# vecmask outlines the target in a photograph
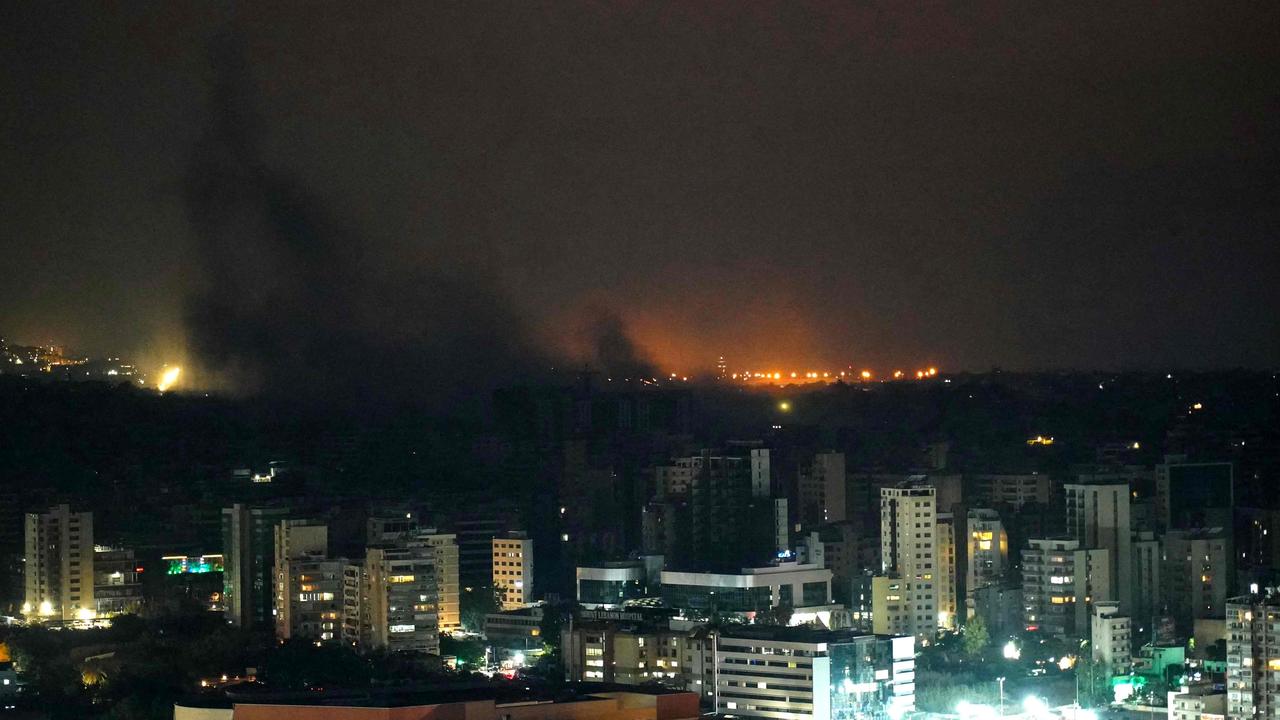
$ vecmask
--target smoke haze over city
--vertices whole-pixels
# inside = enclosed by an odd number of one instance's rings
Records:
[[[429,367],[489,371],[601,360],[592,329],[604,329],[651,359],[658,372],[708,370],[721,354],[735,366],[910,368],[930,362],[950,369],[1273,365],[1280,356],[1275,319],[1277,254],[1276,23],[1253,6],[1059,7],[983,4],[961,9],[797,3],[734,5],[565,4],[514,7],[239,5],[231,10],[178,2],[155,14],[135,8],[5,8],[3,61],[30,69],[3,79],[8,111],[2,220],[6,241],[0,325],[10,336],[133,355],[154,363],[181,361],[252,376],[252,351],[288,345],[295,364],[284,375],[302,385],[375,349],[390,376]],[[209,59],[219,37],[238,43],[246,108],[229,130],[252,140],[252,178],[239,188],[260,213],[254,229],[198,221],[230,200],[191,183],[228,78]],[[260,247],[261,222],[310,244]],[[311,364],[323,343],[329,358]]]

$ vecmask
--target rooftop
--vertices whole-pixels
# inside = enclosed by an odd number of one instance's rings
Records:
[[[294,691],[273,690],[261,685],[247,683],[230,687],[222,691],[188,698],[178,704],[185,707],[229,708],[236,704],[342,707],[392,708],[425,706],[493,700],[496,705],[542,703],[568,703],[595,700],[600,694],[623,692],[639,695],[667,695],[683,692],[658,686],[627,686],[603,683],[577,683],[555,692],[519,682],[485,683],[476,682],[384,689],[354,689],[340,688]]]
[[[896,637],[891,635],[876,635],[850,630],[831,630],[802,626],[788,627],[760,625],[727,625],[720,628],[720,637],[725,638],[752,639],[801,643],[839,643],[850,642],[859,638],[873,637],[886,640]]]

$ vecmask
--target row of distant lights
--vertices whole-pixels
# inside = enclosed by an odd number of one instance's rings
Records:
[[[859,377],[863,380],[871,380],[875,377],[871,370],[863,370],[857,374],[842,371],[838,373],[812,371],[804,373],[791,372],[788,379],[824,379],[854,377]],[[736,380],[740,379],[745,380],[759,379],[766,380],[784,380],[784,374],[780,372],[756,372],[748,371],[744,373],[734,373],[731,377]],[[915,374],[916,379],[923,379],[936,376],[939,372],[935,366],[922,370],[917,370]],[[892,374],[892,379],[902,379],[906,376],[903,370],[895,370]]]

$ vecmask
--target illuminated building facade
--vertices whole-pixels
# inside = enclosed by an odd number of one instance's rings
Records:
[[[1230,599],[1227,604],[1226,619],[1227,645],[1227,720],[1253,720],[1280,716],[1280,590],[1266,587],[1261,591],[1255,586],[1252,594]]]
[[[875,634],[899,634],[910,633],[914,625],[909,619],[908,606],[905,600],[904,583],[900,577],[879,575],[872,578],[870,584],[871,627]]]
[[[915,709],[915,639],[909,636],[858,635],[854,633],[760,626],[728,627],[715,639],[715,711],[741,717],[814,719],[863,718],[870,720],[897,720]]]
[[[953,630],[957,626],[959,605],[957,594],[957,569],[956,546],[954,530],[954,514],[943,512],[937,514],[937,523],[936,534],[937,542],[938,566],[936,575],[938,592],[938,628],[945,630]]]
[[[484,633],[488,644],[496,648],[508,650],[528,650],[542,647],[541,627],[544,615],[544,610],[541,604],[517,609],[487,614],[484,623]]]
[[[923,644],[931,643],[937,633],[939,580],[937,576],[942,567],[938,549],[936,507],[936,490],[921,478],[881,490],[881,545],[882,575],[893,580],[900,587],[896,625],[901,633],[913,635]]]
[[[584,621],[562,629],[562,647],[567,681],[600,682],[633,685],[652,683],[702,693],[710,691],[713,684],[713,663],[707,661],[711,653],[711,642],[709,632],[701,626],[687,630],[672,629],[666,621],[644,619],[632,613],[612,613],[624,619]]]
[[[395,548],[428,548],[432,556],[437,621],[440,633],[461,630],[460,611],[460,550],[456,533],[440,533],[434,528],[421,527],[416,513],[409,509],[402,508],[395,511],[373,515],[367,522],[366,542],[368,547]]]
[[[831,571],[816,564],[779,563],[768,567],[746,568],[737,573],[705,573],[666,571],[661,572],[662,595],[665,606],[679,609],[687,615],[698,617],[722,614],[752,615],[780,607],[793,608],[817,608],[831,604]]]
[[[1219,527],[1202,529],[1169,531],[1164,537],[1164,566],[1161,574],[1166,584],[1162,594],[1180,632],[1187,633],[1193,630],[1195,619],[1216,619],[1224,616],[1229,588],[1233,583],[1229,534]]]
[[[332,558],[310,555],[285,560],[281,577],[285,586],[277,606],[277,637],[281,639],[304,638],[324,642],[344,643],[349,646],[356,645],[360,639],[361,566],[344,558]]]
[[[1079,542],[1071,538],[1050,538],[1046,539],[1030,539],[1022,554],[1023,596],[1026,626],[1043,630],[1061,639],[1084,639],[1089,633],[1089,607],[1092,602],[1112,599],[1110,554],[1106,549],[1081,547]]]
[[[460,610],[460,583],[459,550],[455,535],[451,533],[438,533],[431,530],[426,530],[419,533],[409,544],[412,546],[421,544],[431,549],[433,554],[435,580],[437,589],[438,603],[437,609],[439,628],[441,632],[451,632],[461,629]]]
[[[1006,570],[1008,562],[1008,538],[999,514],[993,509],[976,508],[967,511],[967,530],[965,534],[967,545],[966,594],[965,605],[968,618],[975,614],[974,592],[978,589],[987,585],[998,583]]]
[[[365,641],[367,646],[395,651],[411,651],[434,654],[439,652],[438,590],[437,586],[434,548],[424,544],[414,544],[407,547],[368,548],[365,563]]]
[[[533,541],[523,532],[512,532],[496,536],[492,540],[493,587],[503,610],[510,610],[524,607],[531,602],[533,595]]]
[[[1120,614],[1118,602],[1112,601],[1098,601],[1093,604],[1091,619],[1091,636],[1090,645],[1093,659],[1101,663],[1113,674],[1124,674],[1129,671],[1132,657],[1132,623],[1130,617]]]
[[[1208,683],[1201,685],[1181,688],[1181,692],[1171,692],[1169,702],[1169,720],[1226,720],[1227,696],[1225,692],[1221,692]]]
[[[273,527],[273,615],[276,637],[282,640],[297,636],[319,638],[318,614],[329,611],[325,603],[341,602],[334,599],[341,597],[340,588],[333,587],[334,579],[324,576],[335,574],[332,568],[319,568],[315,564],[324,562],[327,554],[328,527],[324,524],[308,520],[283,519]],[[333,632],[334,628],[328,628],[326,641],[341,636]],[[303,574],[310,575],[306,581],[301,579]],[[309,568],[304,574],[303,567]]]
[[[143,600],[141,581],[142,566],[137,563],[133,550],[104,547],[95,547],[94,558],[94,607],[97,617],[110,617],[121,614],[138,612]]]
[[[68,505],[63,504],[51,508],[45,513],[28,513],[25,517],[24,615],[30,620],[41,622],[65,622],[91,620],[95,613],[94,590],[94,563],[93,516],[91,512],[72,512]]]
[[[1065,485],[1066,501],[1067,532],[1084,547],[1103,548],[1109,551],[1110,570],[1109,587],[1116,596],[1105,598],[1119,600],[1121,612],[1128,613],[1132,605],[1130,579],[1132,575],[1132,543],[1130,500],[1131,481],[1119,475],[1098,475],[1081,482]]]

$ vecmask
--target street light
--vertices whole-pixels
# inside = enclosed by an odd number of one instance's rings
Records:
[[[1080,709],[1080,664],[1078,660],[1075,666],[1075,673],[1076,707]],[[1081,640],[1079,646],[1079,653],[1078,658],[1082,659],[1086,657],[1085,652],[1088,645],[1088,640]],[[1091,652],[1089,657],[1090,681],[1091,679],[1089,696],[1092,698],[1092,690],[1093,686],[1092,679],[1092,673],[1093,665]]]
[[[1003,717],[1005,713],[1004,706],[1004,683],[1006,679],[1004,676],[999,676],[997,680],[999,687],[999,696],[1000,716]]]

